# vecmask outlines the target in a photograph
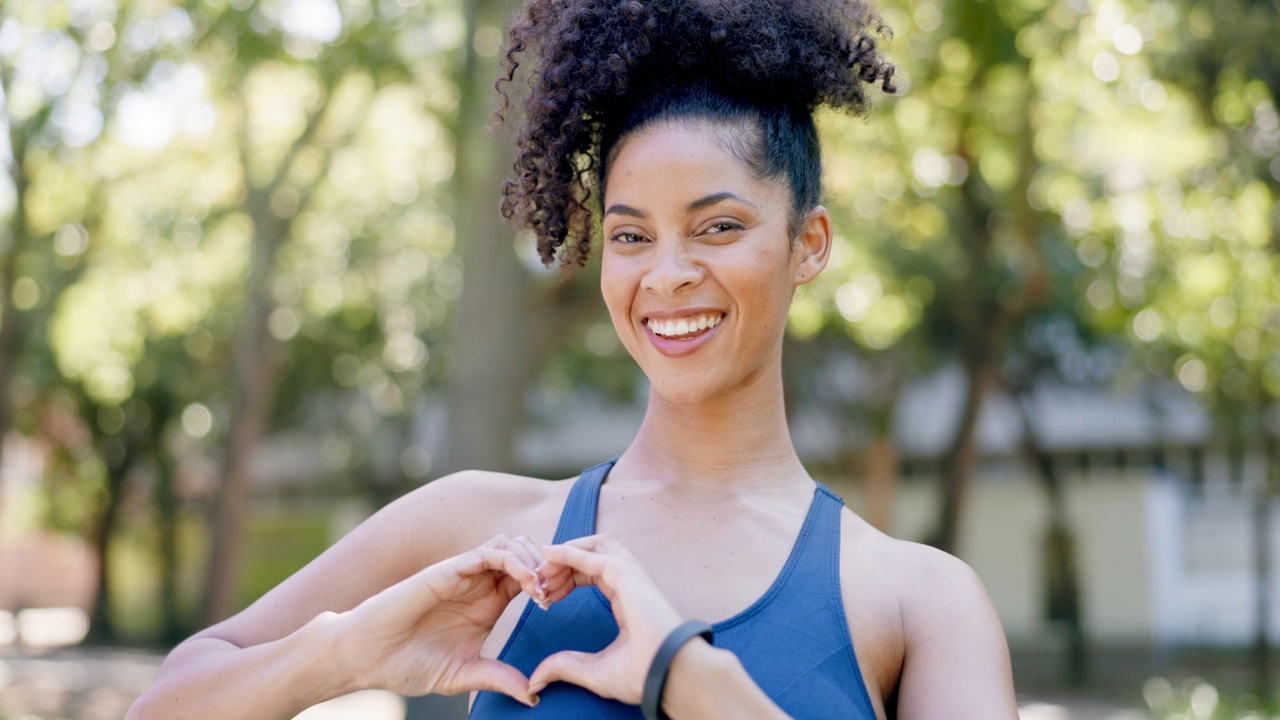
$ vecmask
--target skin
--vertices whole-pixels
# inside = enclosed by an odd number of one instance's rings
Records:
[[[803,215],[795,238],[788,233],[789,191],[783,179],[759,179],[719,142],[737,128],[685,120],[651,125],[622,140],[610,167],[605,199],[602,292],[619,337],[652,383],[644,423],[602,487],[596,535],[554,547],[549,544],[571,483],[469,471],[435,481],[389,505],[317,559],[237,616],[203,631],[174,650],[128,717],[288,718],[306,706],[358,688],[377,687],[410,693],[498,690],[529,704],[550,681],[573,681],[601,695],[638,703],[648,664],[665,635],[687,617],[714,622],[741,612],[765,592],[786,561],[813,497],[814,484],[797,457],[785,422],[780,352],[787,311],[794,289],[822,272],[831,249],[831,222],[820,206]],[[930,548],[889,538],[846,509],[842,521],[840,580],[849,627],[877,718],[1016,719],[1007,645],[982,582],[961,561]],[[556,653],[528,677],[495,660],[528,596],[550,603],[585,585],[596,585],[610,598],[622,631],[601,654]],[[663,707],[672,718],[786,718],[755,684],[735,657],[698,639],[675,655]],[[673,358],[646,326],[649,317],[675,318],[693,313],[721,313],[723,320],[693,351]]]

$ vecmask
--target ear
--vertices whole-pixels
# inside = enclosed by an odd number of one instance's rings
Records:
[[[811,281],[824,269],[828,261],[833,240],[832,224],[828,211],[822,206],[816,206],[807,213],[795,240],[792,255],[793,282],[798,285]]]

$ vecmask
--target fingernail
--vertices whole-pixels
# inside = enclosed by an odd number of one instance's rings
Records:
[[[531,695],[527,703],[529,707],[536,707],[540,701],[540,697],[536,694],[531,694]]]
[[[549,604],[545,598],[535,598],[535,602],[539,608],[545,611],[549,610]]]

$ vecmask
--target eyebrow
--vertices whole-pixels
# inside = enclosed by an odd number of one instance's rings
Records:
[[[685,213],[691,213],[714,205],[727,200],[737,201],[754,208],[755,204],[729,191],[722,191],[705,196],[689,203],[685,209]],[[616,203],[606,208],[605,215],[616,214],[640,218],[646,218],[647,214],[636,208],[624,204]]]
[[[753,208],[756,206],[747,200],[731,192],[723,191],[706,196],[690,203],[686,208],[686,212],[691,213],[719,203],[728,200],[734,200]]]

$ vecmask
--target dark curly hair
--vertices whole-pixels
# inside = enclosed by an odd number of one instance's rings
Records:
[[[863,0],[530,0],[510,31],[503,75],[497,83],[505,114],[509,101],[506,90],[526,53],[535,53],[537,67],[530,74],[512,179],[503,184],[502,216],[534,231],[543,263],[584,264],[593,234],[592,189],[603,195],[604,177],[615,146],[630,133],[663,118],[702,118],[738,124],[751,131],[748,140],[728,147],[760,177],[787,176],[793,198],[793,218],[819,202],[821,165],[813,112],[820,104],[860,114],[868,107],[867,85],[893,93],[893,67],[877,52],[877,37],[889,34],[882,21]]]

